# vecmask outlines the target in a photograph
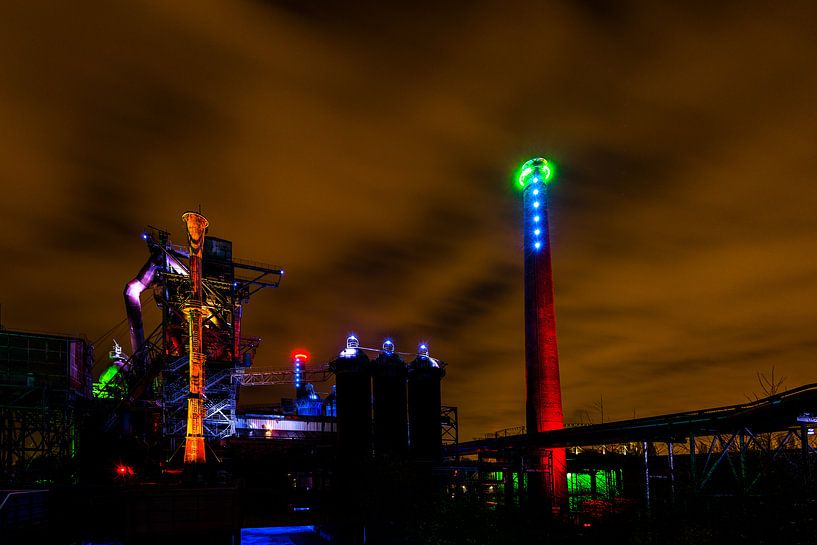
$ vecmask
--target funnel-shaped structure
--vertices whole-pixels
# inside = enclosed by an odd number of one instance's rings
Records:
[[[517,181],[523,190],[525,237],[524,241],[525,315],[526,403],[526,421],[528,433],[533,433],[563,428],[563,419],[555,318],[554,295],[549,228],[549,189],[553,172],[552,167],[544,158],[534,158],[522,165]],[[532,479],[530,479],[534,494],[544,496],[554,508],[559,508],[566,500],[567,491],[566,474],[566,458],[564,449],[549,449],[531,453]]]
[[[189,301],[185,308],[189,325],[189,364],[190,380],[186,437],[184,456],[184,464],[202,463],[206,462],[203,429],[203,422],[205,414],[204,399],[204,365],[206,357],[203,351],[202,329],[205,310],[203,306],[202,287],[202,252],[208,220],[197,212],[188,212],[181,216],[187,227],[189,250],[189,262],[191,289]]]

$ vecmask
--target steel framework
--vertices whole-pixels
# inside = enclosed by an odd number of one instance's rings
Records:
[[[244,304],[248,303],[251,295],[262,289],[278,287],[283,274],[281,268],[233,259],[231,242],[209,237],[204,246],[202,261],[202,333],[203,353],[206,357],[203,376],[203,406],[202,433],[206,439],[222,439],[235,434],[235,415],[238,384],[231,379],[235,371],[250,366],[260,340],[254,337],[246,337],[241,335],[241,319]],[[189,323],[183,309],[191,303],[191,270],[180,269],[177,264],[190,257],[188,252],[170,242],[168,233],[157,230],[148,230],[148,241],[160,244],[167,258],[159,273],[154,296],[163,311],[163,359],[165,363],[161,375],[161,395],[163,435],[170,440],[171,450],[177,448],[188,424],[188,398],[190,394],[190,350],[185,350],[186,345],[190,346]]]
[[[194,212],[184,216],[194,224],[188,247],[173,244],[167,231],[149,227],[142,234],[151,255],[142,270],[126,287],[125,298],[134,353],[122,369],[122,376],[110,384],[111,392],[102,392],[105,397],[119,399],[118,408],[140,406],[156,414],[158,429],[153,439],[161,442],[173,453],[179,449],[190,428],[197,447],[194,459],[203,461],[203,443],[197,439],[222,439],[235,434],[235,416],[238,382],[232,379],[235,373],[251,365],[260,339],[242,335],[241,326],[243,306],[260,289],[279,287],[284,272],[281,268],[232,258],[232,242],[204,235],[206,221],[194,221],[202,215]],[[145,339],[142,323],[140,293],[152,287],[153,299],[162,312],[162,320],[156,330]],[[114,422],[118,410],[110,418]]]
[[[79,440],[78,425],[83,409],[82,402],[90,397],[91,385],[90,381],[93,358],[92,347],[82,339],[20,332],[0,331],[0,482],[19,484],[43,484],[57,481],[72,482],[76,477],[78,444]]]
[[[442,442],[443,446],[455,446],[459,444],[458,423],[458,408],[454,406],[441,406],[441,426]]]
[[[262,368],[254,369],[246,369],[240,368],[234,370],[232,374],[233,383],[234,382],[241,386],[255,386],[286,385],[295,384],[296,380],[295,375],[295,370],[291,368],[284,368],[266,369]],[[299,371],[301,383],[316,382],[325,382],[331,377],[332,373],[327,363],[319,367],[305,368]]]
[[[765,493],[771,489],[779,491],[813,485],[817,460],[817,439],[812,428],[817,422],[817,384],[809,384],[748,403],[595,425],[580,426],[532,434],[493,434],[488,438],[461,443],[456,447],[449,447],[447,453],[450,458],[493,453],[500,458],[529,453],[531,448],[567,447],[571,453],[596,456],[595,461],[609,465],[611,459],[627,463],[631,469],[640,466],[642,498],[648,507],[658,501],[673,501],[681,491],[696,496],[751,496]]]

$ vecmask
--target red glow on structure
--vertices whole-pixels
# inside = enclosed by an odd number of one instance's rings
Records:
[[[116,475],[123,478],[127,477],[131,477],[135,475],[133,468],[124,464],[118,464],[115,469]]]
[[[187,212],[182,216],[187,228],[189,251],[189,264],[191,288],[190,298],[184,309],[188,317],[189,329],[189,362],[190,380],[186,436],[184,455],[184,463],[204,463],[206,459],[203,431],[203,421],[205,414],[204,397],[205,393],[204,368],[206,357],[203,346],[203,319],[206,311],[203,307],[202,292],[202,250],[208,222],[204,216],[195,212]]]
[[[292,351],[292,360],[301,362],[305,363],[309,361],[311,357],[308,351],[301,349],[297,349]]]
[[[525,305],[526,401],[526,418],[528,433],[542,432],[563,428],[563,420],[555,312],[554,290],[548,216],[548,187],[535,184],[534,190],[529,185],[524,192],[525,224],[526,235],[524,247]],[[567,500],[566,453],[564,448],[542,450],[532,455],[532,465],[536,475],[550,477],[550,482],[537,482],[533,484],[551,501],[554,508],[559,509]],[[526,234],[538,230],[536,238]]]

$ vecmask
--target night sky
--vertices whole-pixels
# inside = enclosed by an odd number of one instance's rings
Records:
[[[524,423],[521,197],[510,178],[519,162],[543,154],[559,166],[550,198],[564,412],[568,422],[600,418],[596,405],[602,395],[606,420],[741,402],[759,390],[756,374],[775,368],[789,388],[817,380],[817,15],[813,2],[745,3],[682,2],[676,10],[657,2],[512,3],[507,1],[430,3],[216,2],[4,2],[0,10],[0,256],[0,300],[5,327],[85,334],[93,341],[125,317],[121,292],[148,256],[140,234],[146,224],[164,227],[183,243],[182,211],[200,206],[212,225],[209,234],[233,240],[235,256],[282,266],[287,272],[280,289],[260,292],[246,308],[245,332],[263,337],[256,365],[282,368],[294,346],[309,346],[318,362],[330,359],[353,331],[365,346],[379,346],[384,336],[393,336],[399,350],[412,350],[422,338],[448,365],[443,402],[460,406],[461,439]],[[243,393],[243,401],[273,400],[280,392]],[[159,314],[145,299],[149,327]],[[99,356],[109,351],[110,336],[97,346]]]

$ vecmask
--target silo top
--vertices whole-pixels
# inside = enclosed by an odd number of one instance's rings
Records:
[[[375,374],[381,374],[383,373],[391,375],[396,374],[405,374],[407,368],[406,364],[399,355],[393,352],[391,353],[381,352],[372,363],[372,369]]]
[[[330,368],[336,373],[368,371],[371,363],[367,355],[360,349],[347,347],[339,353],[338,357],[330,363]]]
[[[440,377],[444,376],[445,372],[440,365],[438,361],[428,356],[424,356],[420,355],[408,365],[409,375],[422,374],[436,375]]]
[[[402,358],[394,352],[390,354],[385,352],[380,352],[374,362],[375,365],[393,365],[405,367],[406,365]]]

